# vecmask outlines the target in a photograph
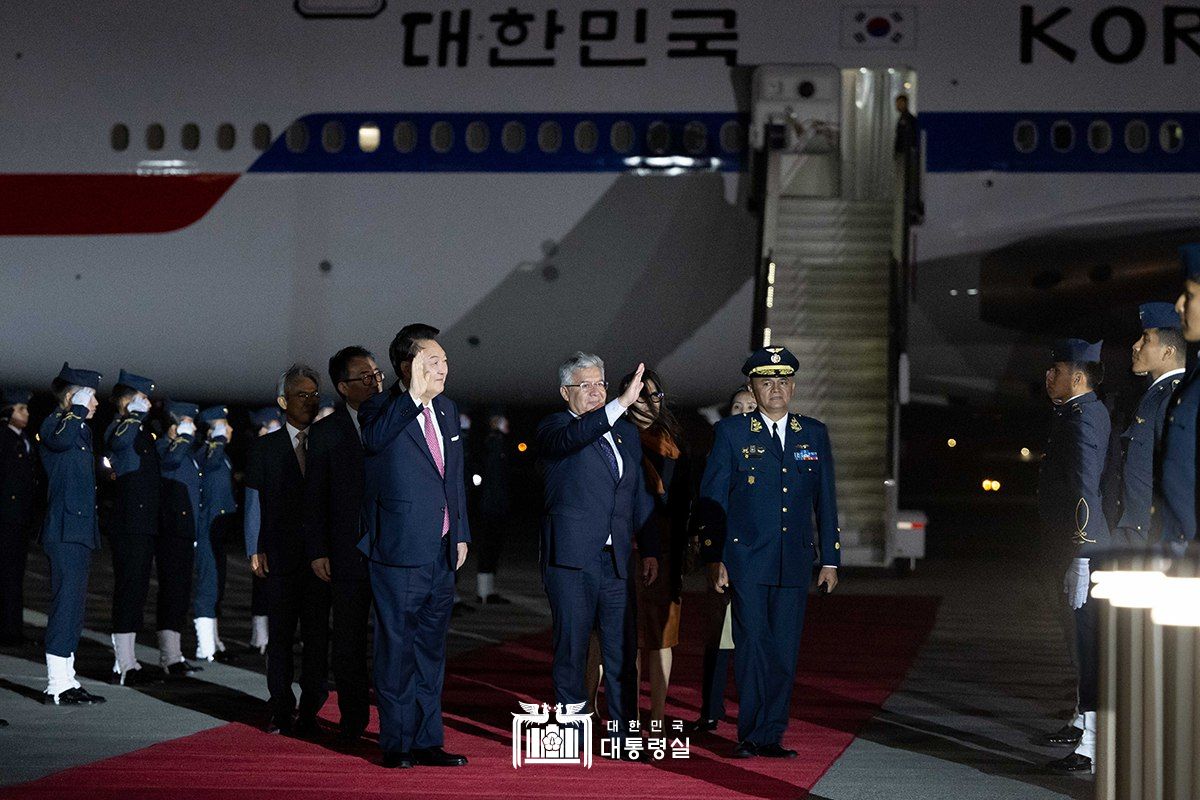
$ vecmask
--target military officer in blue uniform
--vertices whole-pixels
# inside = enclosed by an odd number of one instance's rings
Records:
[[[219,606],[223,595],[226,569],[225,540],[237,509],[231,465],[226,455],[226,448],[232,433],[226,406],[216,406],[205,409],[198,418],[207,428],[206,440],[196,445],[194,458],[200,471],[201,480],[200,503],[196,540],[193,615],[197,638],[196,659],[209,661],[228,661],[230,657],[219,637],[218,626]]]
[[[840,553],[833,456],[827,427],[817,419],[789,412],[798,360],[785,347],[764,347],[754,352],[742,367],[759,406],[755,412],[728,417],[716,423],[714,444],[704,475],[697,510],[702,559],[709,564],[710,583],[717,592],[731,591],[736,678],[739,693],[738,742],[732,757],[796,757],[796,751],[783,747],[807,597],[815,564],[821,567],[817,585],[826,593],[836,587]]]
[[[42,544],[50,563],[51,603],[45,638],[48,684],[43,701],[58,705],[90,705],[103,702],[104,698],[91,694],[75,679],[74,654],[82,632],[91,554],[100,545],[96,506],[95,463],[92,444],[92,434],[87,422],[99,405],[95,395],[102,377],[99,372],[72,368],[65,362],[51,387],[59,406],[42,424],[39,435],[39,450],[48,480],[47,514],[42,533]]]
[[[1046,392],[1054,407],[1039,475],[1037,504],[1046,551],[1044,562],[1054,580],[1062,576],[1061,591],[1073,613],[1079,681],[1078,711],[1072,725],[1048,736],[1047,740],[1070,735],[1072,727],[1080,730],[1081,737],[1075,752],[1048,765],[1053,769],[1068,771],[1091,770],[1095,752],[1098,663],[1091,655],[1096,648],[1096,607],[1088,602],[1089,576],[1088,555],[1111,545],[1111,537],[1103,511],[1100,488],[1111,427],[1109,413],[1093,391],[1104,380],[1101,359],[1102,341],[1092,344],[1080,339],[1068,339],[1055,342],[1045,380]]]
[[[1162,541],[1179,549],[1196,538],[1197,524],[1196,493],[1197,415],[1200,410],[1200,361],[1196,361],[1186,372],[1170,403],[1165,425],[1156,475],[1161,498]],[[1191,344],[1200,341],[1200,244],[1190,244],[1180,248],[1184,288],[1174,306],[1180,317],[1182,337]]]
[[[111,637],[115,659],[109,682],[124,685],[138,685],[149,680],[135,654],[135,639],[143,624],[143,611],[148,592],[158,529],[160,470],[155,438],[147,424],[151,396],[155,389],[154,381],[121,369],[113,394],[117,411],[104,436],[106,457],[115,476],[114,509],[107,531],[111,543],[114,579]]]
[[[200,471],[194,459],[194,446],[199,406],[184,402],[171,402],[167,408],[173,422],[165,436],[157,441],[162,481],[160,499],[160,532],[156,549],[156,561],[158,582],[157,613],[160,666],[169,676],[183,676],[201,669],[184,660],[181,647],[181,633],[187,626],[200,500]]]
[[[37,518],[39,473],[37,454],[28,434],[30,392],[22,389],[7,389],[0,393],[0,648],[23,644],[23,583],[27,560],[28,544]]]

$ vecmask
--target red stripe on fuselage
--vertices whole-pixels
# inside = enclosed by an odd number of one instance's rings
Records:
[[[159,233],[178,230],[200,220],[240,176],[236,173],[208,173],[180,175],[92,174],[22,174],[0,175],[0,236],[33,236]]]

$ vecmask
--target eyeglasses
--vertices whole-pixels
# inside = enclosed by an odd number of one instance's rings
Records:
[[[661,401],[665,398],[665,392],[658,390],[660,391],[648,392],[643,392],[641,396],[643,399]]]
[[[386,379],[385,373],[379,370],[375,370],[374,372],[366,373],[356,377],[347,378],[346,383],[360,382],[365,386],[369,386],[381,383]]]
[[[313,392],[297,391],[290,395],[303,400],[317,399],[319,396],[319,392]]]
[[[584,392],[590,392],[593,388],[597,388],[601,390],[606,390],[609,384],[607,381],[599,381],[597,382],[585,382],[577,384],[564,384],[565,387],[572,388],[578,388]]]

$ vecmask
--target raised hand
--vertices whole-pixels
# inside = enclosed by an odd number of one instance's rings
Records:
[[[420,398],[424,402],[428,402],[427,394],[430,388],[431,378],[427,363],[427,357],[419,353],[412,359],[410,389],[413,394]]]
[[[642,378],[645,368],[643,363],[639,363],[632,380],[630,384],[618,399],[622,407],[627,408],[633,405],[641,394],[644,385]]]

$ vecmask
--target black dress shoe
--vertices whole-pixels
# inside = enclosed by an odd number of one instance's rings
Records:
[[[473,613],[477,610],[466,602],[458,601],[453,604],[452,611],[452,618],[467,613]]]
[[[1042,735],[1038,740],[1039,743],[1047,746],[1074,745],[1078,744],[1081,739],[1083,730],[1073,725],[1069,724],[1056,731]]]
[[[237,656],[227,651],[219,650],[215,652],[212,660],[218,663],[227,664],[232,664],[237,663]]]
[[[144,668],[128,669],[123,675],[119,672],[114,672],[110,674],[109,682],[115,684],[129,687],[150,685],[161,681],[158,676],[151,674],[151,671]]]
[[[512,601],[498,594],[494,593],[484,597],[477,596],[477,602],[481,604],[508,605],[512,605]]]
[[[15,648],[23,646],[26,642],[26,639],[21,635],[18,636],[0,637],[0,648]]]
[[[43,704],[64,705],[92,705],[104,703],[106,698],[91,694],[85,689],[81,687],[66,690],[55,696],[43,694]]]
[[[185,677],[199,671],[204,670],[200,666],[191,664],[185,660],[168,665],[169,666],[162,668],[165,674],[172,677]]]
[[[1085,771],[1090,772],[1093,767],[1091,758],[1077,753],[1072,753],[1063,758],[1052,761],[1047,764],[1048,769],[1058,772],[1081,772]]]
[[[791,749],[783,748],[779,743],[764,745],[757,747],[757,755],[770,758],[793,758],[797,757],[797,751]]]
[[[715,719],[708,719],[702,718],[687,724],[685,727],[688,732],[695,733],[701,733],[710,732],[716,730],[719,724],[719,720]]]
[[[309,738],[317,736],[322,732],[315,716],[300,716],[294,724],[294,735],[300,737]]]
[[[291,718],[281,718],[273,716],[263,731],[270,735],[282,735],[291,736],[293,732],[293,723]]]
[[[416,764],[423,766],[433,766],[442,767],[465,766],[468,759],[463,755],[447,753],[440,747],[431,747],[429,748],[413,748],[411,755]]]
[[[757,747],[751,741],[739,741],[731,753],[731,758],[742,759],[755,757],[758,753]]]
[[[413,755],[407,752],[391,751],[385,751],[383,754],[382,766],[386,768],[398,768],[405,769],[414,767],[415,763]]]

